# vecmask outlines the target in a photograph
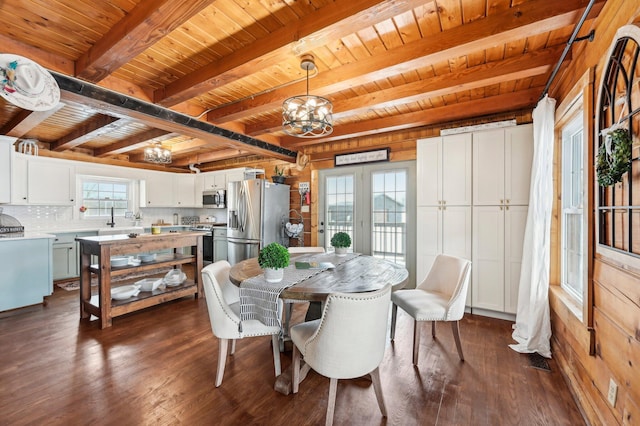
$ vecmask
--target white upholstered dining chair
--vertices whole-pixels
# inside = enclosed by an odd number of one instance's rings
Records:
[[[431,269],[424,281],[414,289],[398,290],[391,295],[392,305],[391,340],[394,340],[397,311],[398,306],[414,318],[413,348],[413,364],[418,365],[419,335],[418,323],[424,321],[432,321],[432,337],[435,338],[436,334],[435,325],[437,321],[450,321],[457,349],[460,359],[464,362],[464,358],[459,335],[459,320],[463,317],[471,270],[471,262],[465,259],[442,254],[437,256]]]
[[[323,376],[330,378],[330,384],[326,420],[327,425],[332,425],[335,407],[338,380],[355,378],[370,374],[378,403],[383,416],[387,417],[380,380],[379,367],[384,355],[390,300],[391,286],[388,285],[378,291],[363,293],[332,293],[326,300],[321,318],[295,325],[291,329],[291,338],[294,344],[292,370],[292,391],[297,394],[299,387],[301,356],[308,366]]]
[[[232,344],[230,354],[234,354],[236,340],[250,337],[272,335],[272,342],[275,372],[276,377],[281,374],[280,354],[278,340],[281,327],[265,325],[257,320],[248,320],[242,321],[242,331],[239,331],[240,315],[239,289],[229,281],[230,264],[225,259],[211,264],[202,269],[203,283],[212,331],[215,336],[219,338],[219,349],[216,382],[215,386],[219,387],[222,383],[227,356],[229,352],[229,340]]]

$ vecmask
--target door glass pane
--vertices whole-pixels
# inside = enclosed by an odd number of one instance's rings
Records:
[[[325,241],[327,248],[330,247],[330,240],[332,235],[339,231],[348,233],[353,241],[355,241],[354,228],[354,180],[353,175],[345,175],[341,176],[329,176],[326,180],[326,209],[325,213],[326,223],[325,230],[327,237]]]
[[[389,260],[404,265],[406,261],[406,222],[407,176],[405,170],[372,172],[372,220],[372,254],[377,257]]]

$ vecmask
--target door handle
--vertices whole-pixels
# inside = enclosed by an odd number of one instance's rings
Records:
[[[317,230],[319,231],[317,232],[321,234],[325,232],[324,231],[323,229],[319,229],[321,230]]]

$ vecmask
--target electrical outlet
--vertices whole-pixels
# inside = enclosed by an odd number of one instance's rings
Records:
[[[610,379],[609,387],[608,392],[608,400],[612,407],[615,407],[617,396],[618,385],[615,383],[613,379]]]

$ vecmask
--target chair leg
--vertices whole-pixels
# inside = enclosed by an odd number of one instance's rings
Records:
[[[215,387],[219,387],[221,385],[223,378],[226,361],[229,339],[219,339],[219,343],[218,362]]]
[[[231,343],[229,355],[234,355],[235,353],[236,347],[236,343],[237,339],[231,339]]]
[[[333,424],[333,420],[335,408],[337,389],[337,385],[338,379],[334,378],[330,378],[330,383],[328,401],[325,425],[330,426]]]
[[[395,329],[396,325],[397,313],[398,306],[394,303],[392,303],[392,312],[391,323],[390,336],[390,340],[393,341],[395,336]]]
[[[457,348],[458,353],[461,361],[464,361],[464,359],[459,333],[459,321],[452,321],[451,324],[454,337]]]
[[[298,349],[294,344],[293,346],[292,363],[291,367],[292,371],[292,393],[297,393],[299,389],[300,375],[300,361],[301,355]]]
[[[418,354],[420,341],[420,337],[419,328],[418,329],[419,322],[415,320],[414,321],[413,346],[413,364],[417,366],[418,364]]]
[[[379,406],[381,412],[383,417],[387,417],[387,413],[383,396],[380,378],[379,371],[379,367],[378,367],[370,373],[374,389]]]
[[[274,359],[275,375],[277,377],[281,375],[281,362],[280,357],[279,338],[279,334],[275,334],[273,335],[272,336],[272,346]]]
[[[435,340],[436,336],[436,321],[432,321],[431,323],[432,327],[432,336]]]

